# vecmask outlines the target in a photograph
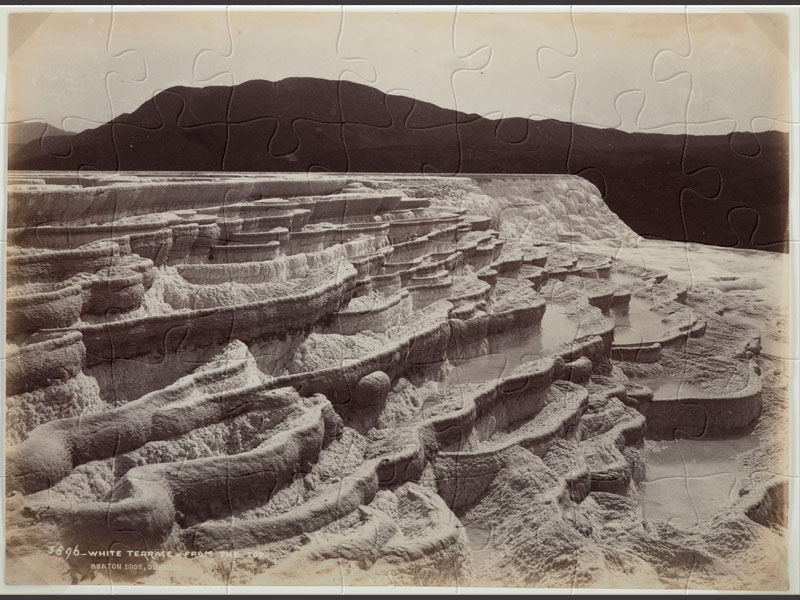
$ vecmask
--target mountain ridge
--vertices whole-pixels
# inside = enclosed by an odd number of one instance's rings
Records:
[[[233,86],[175,86],[161,91],[134,110],[93,129],[64,134],[70,150],[54,152],[35,139],[9,155],[10,170],[75,170],[88,167],[101,170],[258,171],[307,171],[431,173],[560,173],[582,175],[597,186],[610,208],[640,235],[726,246],[786,251],[788,235],[788,134],[776,131],[703,135],[628,132],[611,128],[598,128],[551,119],[493,118],[439,107],[435,104],[353,82],[297,77],[277,81],[253,80]]]

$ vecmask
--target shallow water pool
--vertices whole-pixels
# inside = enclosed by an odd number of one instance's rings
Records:
[[[614,342],[618,344],[631,344],[652,343],[665,337],[666,329],[659,315],[652,311],[652,302],[646,299],[631,296],[628,312],[624,312],[614,309],[612,311],[615,321]]]
[[[678,377],[670,375],[664,375],[659,377],[647,378],[638,378],[633,380],[635,383],[649,387],[654,392],[654,400],[663,400],[681,398],[685,399],[694,398],[704,398],[709,397],[709,392],[698,386],[690,383]]]
[[[472,521],[462,521],[467,537],[469,543],[471,548],[479,551],[487,548],[491,538],[491,529],[484,524]]]
[[[453,367],[443,385],[478,383],[496,380],[509,374],[521,364],[545,356],[544,350],[575,339],[579,334],[579,325],[552,306],[548,305],[541,322],[539,329],[523,342],[505,347],[502,351],[464,360],[452,361]]]
[[[738,498],[738,490],[742,483],[745,473],[737,458],[758,446],[759,440],[755,434],[726,439],[675,439],[667,441],[645,441],[647,477],[641,488],[639,498],[644,517],[648,519],[676,520],[683,525],[691,525],[721,512]]]

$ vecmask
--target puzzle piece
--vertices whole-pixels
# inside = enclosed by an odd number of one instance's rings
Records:
[[[798,479],[791,462],[790,372],[798,363],[788,335],[789,232],[788,103],[787,12],[698,14],[691,9],[632,13],[501,11],[463,7],[387,13],[344,7],[327,11],[94,12],[13,15],[10,21],[9,178],[6,380],[6,487],[6,537],[8,582],[81,584],[326,585],[334,592],[362,585],[563,587],[782,588],[788,587],[789,491]],[[749,64],[758,47],[773,70]]]

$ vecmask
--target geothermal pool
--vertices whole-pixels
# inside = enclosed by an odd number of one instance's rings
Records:
[[[469,543],[473,550],[480,551],[486,549],[491,539],[491,529],[484,524],[473,521],[462,521]]]
[[[614,340],[616,344],[631,344],[646,343],[663,338],[666,330],[659,315],[651,311],[652,302],[632,295],[627,313],[615,309],[611,311],[615,321]]]
[[[732,503],[741,484],[742,467],[737,458],[758,446],[759,440],[755,434],[728,439],[678,439],[646,442],[647,477],[640,489],[640,501],[644,519],[676,520],[685,525],[691,525],[719,513]],[[494,381],[509,374],[522,363],[546,355],[545,349],[573,340],[578,334],[579,326],[549,303],[540,326],[531,337],[498,353],[453,362],[453,368],[441,385],[472,384]],[[612,311],[611,315],[615,321],[614,340],[619,343],[639,343],[658,338],[665,330],[658,316],[651,311],[652,303],[647,299],[632,297],[628,313]],[[637,378],[635,382],[653,389],[654,400],[709,397],[707,391],[676,376],[664,375],[659,377]],[[491,532],[479,522],[464,522],[470,544],[476,550],[486,547]]]
[[[647,476],[642,485],[639,499],[645,519],[674,520],[682,525],[692,525],[721,512],[737,498],[737,492],[742,483],[743,468],[738,459],[743,454],[756,448],[760,440],[754,433],[726,439],[698,439],[680,438],[664,441],[645,441]]]
[[[548,304],[539,327],[532,336],[520,343],[506,347],[500,352],[469,359],[452,361],[453,368],[442,383],[443,386],[462,384],[477,384],[494,381],[509,374],[521,364],[545,356],[544,350],[573,340],[579,336],[579,325],[561,312],[553,304]]]
[[[635,383],[649,387],[653,392],[654,396],[654,400],[662,400],[680,398],[686,399],[693,398],[705,398],[709,396],[708,392],[699,386],[690,383],[679,377],[668,375],[650,378],[635,378]]]

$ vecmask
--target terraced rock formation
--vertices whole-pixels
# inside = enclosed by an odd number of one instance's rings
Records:
[[[351,584],[593,586],[621,578],[656,587],[684,587],[688,566],[701,587],[731,579],[728,550],[714,545],[721,531],[736,531],[744,546],[756,544],[782,527],[782,486],[771,481],[725,510],[712,534],[647,521],[640,510],[638,484],[646,477],[645,440],[687,431],[692,435],[723,436],[753,427],[762,408],[758,331],[687,306],[687,289],[657,271],[639,269],[578,249],[569,230],[536,236],[536,227],[559,216],[558,200],[572,184],[591,200],[576,234],[631,235],[579,178],[535,178],[551,205],[545,212],[485,193],[492,182],[443,177],[138,174],[73,178],[46,172],[9,180],[7,441],[8,575],[25,581],[274,584]],[[657,395],[646,384],[673,377],[694,386],[695,394]],[[68,560],[46,552],[55,543],[77,550]],[[120,549],[128,568],[95,553]],[[520,209],[534,226],[519,226]]]

